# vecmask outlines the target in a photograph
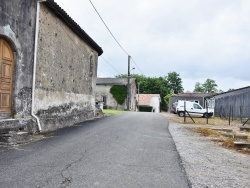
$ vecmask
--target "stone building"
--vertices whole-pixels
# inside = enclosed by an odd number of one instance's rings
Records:
[[[100,46],[63,10],[52,0],[41,1],[37,0],[1,0],[0,5],[0,70],[0,118],[1,123],[0,128],[1,132],[13,129],[22,129],[30,131],[44,131],[56,129],[65,125],[69,126],[74,124],[94,117],[95,113],[95,92],[98,58],[103,52]]]
[[[100,101],[104,102],[104,105],[109,108],[125,110],[127,109],[127,105],[128,103],[127,98],[123,105],[118,104],[110,92],[111,87],[115,85],[120,85],[127,86],[128,82],[128,79],[126,78],[97,78],[96,85],[96,101]],[[130,110],[135,111],[136,109],[136,94],[137,90],[136,83],[136,79],[134,78],[130,78],[130,92],[129,106]]]

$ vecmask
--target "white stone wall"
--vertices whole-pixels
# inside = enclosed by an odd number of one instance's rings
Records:
[[[155,113],[159,113],[160,111],[160,104],[159,97],[155,96],[153,96],[151,97],[150,106],[154,106],[153,107]]]

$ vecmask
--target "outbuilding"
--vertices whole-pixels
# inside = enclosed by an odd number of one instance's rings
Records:
[[[160,113],[161,111],[160,107],[161,101],[161,99],[160,94],[137,94],[136,97],[137,102],[139,106],[151,106],[153,111],[154,112],[156,113]]]
[[[250,86],[246,86],[248,87],[245,87],[218,94],[214,95],[215,103],[215,108],[214,110],[215,116],[223,116],[228,117],[229,115],[235,117],[243,117],[247,118],[250,117]]]
[[[195,92],[193,93],[181,93],[172,95],[169,100],[169,111],[173,111],[172,106],[172,105],[174,102],[178,102],[178,100],[183,100],[195,102],[199,104],[204,108],[206,108],[206,101],[207,99],[208,107],[212,109],[214,108],[214,104],[213,93],[205,93],[199,92]]]

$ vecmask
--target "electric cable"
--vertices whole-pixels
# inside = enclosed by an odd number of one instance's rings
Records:
[[[91,0],[89,0],[89,1],[95,10],[101,20],[111,35],[116,42],[127,55],[129,55],[126,51],[121,45],[115,37],[111,31],[106,24],[97,10]]]
[[[89,0],[89,1],[99,17],[109,32],[113,38],[123,51],[129,56],[129,54],[127,52],[121,45],[115,37],[105,22],[99,13],[94,5],[91,0]],[[135,62],[133,58],[131,57],[132,60],[135,64],[138,69],[142,74],[143,75],[144,75],[140,68],[139,67]]]
[[[117,69],[108,62],[105,58],[101,56],[103,60],[113,68],[117,73],[121,74]]]

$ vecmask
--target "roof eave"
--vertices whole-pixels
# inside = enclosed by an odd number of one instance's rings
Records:
[[[55,4],[54,0],[46,0],[44,3],[52,10],[53,10],[56,15],[68,26],[81,38],[89,45],[95,50],[97,51],[98,55],[98,56],[102,55],[103,51],[101,47],[83,30],[66,12],[56,3]]]

